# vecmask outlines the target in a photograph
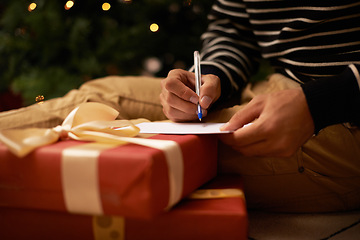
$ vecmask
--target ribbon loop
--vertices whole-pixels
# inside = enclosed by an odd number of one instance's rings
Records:
[[[76,140],[102,142],[104,143],[129,142],[121,137],[136,137],[140,131],[131,121],[125,120],[115,120],[118,114],[116,110],[104,104],[92,102],[88,102],[82,104],[73,110],[65,119],[62,124],[51,129],[32,128],[26,129],[10,129],[0,131],[0,141],[6,145],[12,153],[19,157],[24,157],[35,149],[39,147],[51,144],[59,140],[59,139],[70,138]]]
[[[9,149],[14,154],[19,157],[23,157],[29,153],[36,148],[56,142],[59,138],[59,134],[51,129],[31,128],[27,129],[16,129],[2,130],[0,133],[0,141],[4,143]]]
[[[58,134],[61,139],[69,138],[68,137],[69,130],[65,129],[63,126],[59,125],[55,127],[54,126],[53,131],[54,131]]]
[[[65,119],[62,125],[47,129],[36,128],[22,129],[11,129],[0,131],[0,139],[4,144],[8,146],[9,150],[19,157],[24,157],[36,148],[54,143],[61,138],[70,138],[75,140],[90,141],[98,143],[110,143],[116,145],[124,143],[131,143],[154,148],[164,151],[169,173],[169,199],[167,209],[172,206],[180,200],[183,190],[184,174],[182,152],[180,146],[175,142],[167,140],[147,139],[136,137],[141,130],[128,120],[115,120],[118,114],[117,111],[105,105],[99,103],[87,102],[74,109]],[[72,212],[90,213],[103,214],[99,194],[97,175],[97,160],[100,153],[103,148],[100,144],[93,144],[98,146],[83,147],[65,149],[62,154],[62,169],[65,200],[67,208]],[[88,205],[83,203],[84,195],[84,191],[78,189],[86,189],[86,198],[91,200]],[[137,119],[136,123],[148,121],[144,119]]]

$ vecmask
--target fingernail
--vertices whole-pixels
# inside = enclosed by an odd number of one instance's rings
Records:
[[[190,102],[194,103],[195,104],[199,103],[198,102],[198,98],[193,96],[190,98]]]
[[[211,98],[207,96],[203,96],[201,99],[201,104],[204,108],[208,108],[212,102],[212,99]]]
[[[228,121],[227,123],[220,127],[221,132],[222,131],[226,131],[228,126],[230,125]]]

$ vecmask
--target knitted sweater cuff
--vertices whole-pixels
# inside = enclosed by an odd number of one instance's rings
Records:
[[[353,71],[349,66],[345,71],[338,75],[333,77],[323,78],[313,81],[308,82],[302,85],[302,88],[306,97],[309,108],[312,115],[315,126],[315,133],[318,133],[322,129],[328,126],[335,124],[349,122],[357,124],[360,122],[360,94],[359,85]]]

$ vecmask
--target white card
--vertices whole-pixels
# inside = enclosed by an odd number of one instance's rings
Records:
[[[140,133],[166,134],[218,134],[229,133],[232,131],[220,131],[220,127],[226,123],[181,123],[161,122],[146,122],[135,125],[140,128]]]

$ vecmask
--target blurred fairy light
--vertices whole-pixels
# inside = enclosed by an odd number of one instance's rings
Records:
[[[178,3],[172,3],[169,7],[169,11],[173,13],[176,13],[180,11],[180,7]]]
[[[36,9],[37,5],[37,4],[33,2],[31,3],[30,3],[28,7],[28,11],[30,12]]]
[[[195,14],[200,14],[204,11],[202,7],[198,5],[193,5],[192,10]]]
[[[111,7],[112,6],[108,3],[106,2],[102,4],[102,10],[104,11],[108,11]]]
[[[74,6],[74,1],[70,0],[68,1],[67,1],[64,7],[67,11],[68,10]]]
[[[37,95],[35,99],[36,103],[41,104],[45,103],[44,102],[44,98],[45,99],[43,95],[38,95],[38,97]]]
[[[144,62],[144,67],[146,70],[148,72],[152,74],[156,73],[160,71],[162,67],[162,63],[158,58],[154,57],[149,57],[151,58],[147,58]]]
[[[158,24],[154,23],[153,22],[150,26],[150,31],[155,32],[156,32],[160,29],[159,28]]]

